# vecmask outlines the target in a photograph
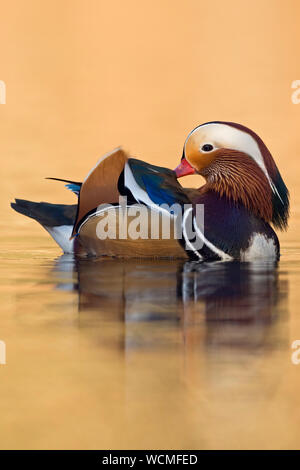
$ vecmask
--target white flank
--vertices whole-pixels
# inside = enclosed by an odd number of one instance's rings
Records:
[[[52,227],[44,226],[44,227],[56,242],[61,248],[65,254],[70,254],[74,253],[74,239],[70,240],[70,239],[72,232],[73,226],[69,225],[61,225],[63,226],[58,226]]]
[[[276,246],[273,239],[268,239],[264,235],[259,233],[255,233],[252,237],[249,248],[245,251],[240,253],[240,257],[241,261],[250,261],[260,259],[267,259],[272,260],[277,258],[277,251]]]

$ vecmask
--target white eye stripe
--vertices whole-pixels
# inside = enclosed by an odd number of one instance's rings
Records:
[[[252,136],[245,131],[235,128],[229,124],[213,122],[205,124],[199,126],[190,132],[185,142],[185,148],[187,140],[197,133],[201,133],[205,134],[205,138],[212,138],[219,143],[219,147],[214,147],[214,149],[222,147],[240,151],[246,153],[251,156],[264,173],[267,178],[273,192],[281,199],[275,186],[267,170],[264,159],[257,142]],[[209,153],[207,152],[203,152],[200,147],[200,153]],[[209,139],[207,142],[204,143],[209,143]],[[201,147],[204,145],[202,142]]]
[[[206,132],[208,139],[210,135],[220,143],[222,143],[222,147],[229,148],[247,153],[251,156],[267,175],[267,171],[265,165],[264,160],[257,143],[253,137],[249,134],[244,131],[235,128],[226,124],[222,124],[213,123],[209,124],[205,124],[199,127],[198,131],[202,128]]]

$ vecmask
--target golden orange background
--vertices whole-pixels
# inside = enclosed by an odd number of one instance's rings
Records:
[[[289,344],[300,336],[299,309],[299,277],[293,277],[294,261],[299,254],[299,206],[300,105],[292,104],[292,82],[300,78],[299,46],[300,40],[300,2],[296,0],[142,0],[112,1],[102,0],[11,0],[0,5],[0,78],[7,86],[6,104],[0,106],[1,183],[0,187],[1,323],[0,338],[7,342],[9,364],[0,370],[1,447],[62,448],[140,446],[205,448],[294,447],[299,444],[299,419],[294,410],[299,408],[299,371],[290,362]],[[114,373],[124,373],[117,349],[109,354],[98,339],[97,319],[86,329],[80,330],[80,320],[85,326],[92,313],[78,320],[77,298],[55,290],[51,273],[54,257],[60,255],[60,250],[38,224],[12,211],[8,204],[15,197],[39,201],[75,203],[76,199],[60,183],[42,180],[48,176],[81,180],[101,155],[121,144],[134,155],[149,162],[173,168],[178,164],[187,133],[197,125],[210,120],[236,121],[250,127],[260,135],[270,149],[291,192],[292,216],[289,232],[279,235],[282,243],[281,270],[291,269],[289,299],[291,317],[287,330],[286,352],[275,355],[267,351],[265,357],[250,353],[253,369],[241,365],[234,369],[239,380],[233,397],[229,388],[224,403],[223,388],[207,387],[205,378],[186,394],[182,393],[184,378],[170,399],[170,389],[180,375],[180,356],[157,354],[152,364],[145,352],[137,356],[138,367],[125,363],[134,393],[132,403],[123,407]],[[113,328],[108,321],[104,329],[113,346],[128,327],[118,322]],[[211,366],[197,349],[197,360],[211,375]],[[243,382],[243,374],[257,377],[258,370],[262,384]],[[203,389],[206,414],[202,415],[197,393]],[[121,440],[120,413],[130,432]],[[160,372],[152,382],[146,374],[154,365]],[[149,390],[158,390],[158,400],[154,408]],[[144,395],[149,398],[145,412],[138,401]],[[199,185],[197,177],[187,177],[185,183]],[[262,394],[271,396],[270,401],[259,401]],[[217,367],[213,377],[216,382],[220,371]],[[128,415],[137,423],[132,429]],[[252,394],[256,400],[245,406]],[[172,438],[168,435],[170,427],[175,431]],[[204,441],[195,438],[202,432]]]
[[[1,200],[1,208],[6,212],[7,202],[6,195],[33,198],[51,197],[52,202],[74,200],[56,183],[41,180],[47,175],[82,179],[101,154],[121,144],[135,155],[147,161],[173,167],[177,164],[186,135],[195,126],[208,120],[230,120],[242,123],[256,130],[269,146],[290,188],[297,184],[300,106],[291,103],[291,82],[300,77],[299,52],[299,24],[300,4],[296,0],[228,1],[119,1],[51,1],[14,0],[1,3],[0,30],[1,58],[0,79],[5,81],[7,88],[7,105],[0,105],[0,153],[5,196]],[[30,180],[30,191],[24,190]]]

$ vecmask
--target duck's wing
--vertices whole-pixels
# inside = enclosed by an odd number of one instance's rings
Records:
[[[106,203],[113,204],[118,202],[120,194],[118,186],[119,178],[128,159],[126,152],[122,148],[118,148],[103,156],[89,173],[82,183],[79,194],[77,214],[72,232],[72,237],[76,234],[78,226],[85,216],[100,205]]]
[[[123,149],[119,148],[103,157],[91,171],[82,183],[79,195],[78,209],[72,233],[72,237],[76,234],[83,221],[102,204],[118,204],[120,196],[127,196],[127,204],[139,203],[158,208],[169,213],[174,213],[174,204],[178,210],[185,204],[191,204],[191,191],[198,191],[196,190],[185,190],[178,181],[175,172],[167,168],[156,166],[134,158],[131,158]]]
[[[182,205],[191,203],[191,201],[188,194],[178,181],[175,172],[167,168],[156,166],[134,158],[129,158],[125,166],[124,173],[124,185],[129,190],[133,197],[138,202],[143,203],[150,207],[152,206],[165,207],[177,204]]]

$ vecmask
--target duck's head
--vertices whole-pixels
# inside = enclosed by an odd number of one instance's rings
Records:
[[[258,135],[248,128],[237,123],[216,121],[203,124],[195,128],[188,136],[185,142],[181,162],[175,170],[177,177],[193,174],[200,174],[207,180],[203,190],[212,190],[227,198],[235,203],[241,203],[251,212],[278,227],[282,229],[287,227],[287,223],[289,212],[289,194],[270,152]]]

